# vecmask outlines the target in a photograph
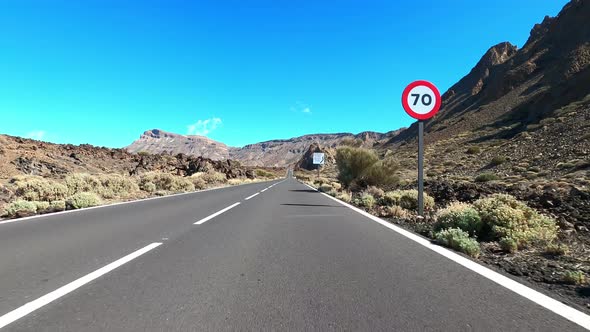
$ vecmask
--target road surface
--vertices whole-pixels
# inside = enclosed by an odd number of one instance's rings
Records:
[[[291,178],[283,180],[245,185],[37,218],[0,224],[0,326],[9,331],[193,331],[256,330],[479,331],[583,331],[582,327],[463,266],[315,191]]]

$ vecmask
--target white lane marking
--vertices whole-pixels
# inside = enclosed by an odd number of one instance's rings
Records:
[[[208,221],[225,212],[231,209],[240,204],[240,202],[238,202],[225,208],[207,217],[200,220],[200,221],[193,223],[196,225],[200,225],[207,221]]]
[[[0,329],[11,323],[50,303],[63,296],[111,271],[140,256],[161,245],[163,243],[153,243],[138,250],[88,274],[53,291],[14,310],[0,317]]]
[[[258,192],[244,199],[247,200],[248,200],[260,194],[258,193],[260,192]]]
[[[586,329],[590,330],[590,316],[584,313],[566,305],[550,297],[530,288],[460,255],[445,248],[434,244],[428,240],[379,218],[353,206],[324,193],[321,193],[325,196],[396,232],[441,255],[494,282],[524,297],[549,310],[581,326]],[[317,191],[318,190],[306,184],[304,184],[310,188]]]
[[[115,203],[97,206],[73,210],[62,211],[58,212],[43,214],[20,218],[4,220],[0,221],[0,224],[4,224],[11,223],[15,222],[54,216],[64,214],[80,212],[96,209],[121,205],[136,203],[146,201],[169,198],[171,197],[202,193],[205,192],[223,189],[227,189],[234,188],[239,186],[254,185],[275,180],[270,180],[268,181],[264,181],[252,183],[230,186],[219,187],[206,189],[192,192],[175,194],[159,197],[153,197],[142,199],[123,202],[119,202]]]
[[[261,193],[266,191],[268,188],[266,188],[260,191]]]

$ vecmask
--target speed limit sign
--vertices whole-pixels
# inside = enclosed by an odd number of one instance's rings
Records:
[[[402,96],[402,104],[405,111],[412,117],[418,120],[426,120],[434,116],[439,111],[441,104],[441,96],[435,85],[427,81],[420,80],[410,83],[404,90]]]
[[[423,216],[424,210],[424,201],[423,197],[424,187],[424,174],[423,170],[424,150],[424,121],[433,117],[439,110],[441,106],[441,96],[435,85],[427,81],[419,80],[411,83],[405,88],[402,94],[402,104],[405,111],[412,117],[418,120],[418,209],[418,215]]]

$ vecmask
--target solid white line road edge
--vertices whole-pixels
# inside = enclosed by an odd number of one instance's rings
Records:
[[[225,212],[241,204],[239,203],[241,202],[237,202],[213,214],[198,221],[193,224],[198,225],[200,225],[208,221]]]
[[[522,284],[456,253],[445,248],[431,243],[430,241],[404,229],[372,215],[365,211],[344,202],[329,195],[322,193],[325,196],[347,207],[372,220],[398,233],[423,246],[453,261],[478,274],[520,295],[553,312],[577,324],[586,329],[590,330],[590,316]],[[306,184],[305,185],[316,191],[318,190]]]
[[[0,317],[0,328],[2,328],[38,309],[73,291],[82,286],[117,268],[134,259],[161,245],[163,243],[153,243],[138,250],[88,274],[53,291],[14,310]]]
[[[266,191],[268,188],[264,188],[266,189],[263,189],[260,191],[261,193]]]
[[[244,184],[238,185],[232,185],[220,187],[210,188],[202,190],[191,192],[174,194],[158,197],[151,197],[142,199],[120,202],[85,208],[72,210],[62,211],[51,213],[36,215],[27,217],[4,220],[0,220],[0,224],[4,224],[28,220],[54,216],[64,214],[80,212],[96,209],[128,204],[136,203],[153,200],[162,199],[173,197],[193,194],[197,194],[205,192],[236,187],[248,185],[254,185],[272,181],[277,181],[275,180],[270,180],[268,181],[264,181]],[[280,182],[279,183],[283,182],[284,180]]]
[[[244,199],[247,200],[248,200],[260,194],[258,193],[260,192],[258,192]]]

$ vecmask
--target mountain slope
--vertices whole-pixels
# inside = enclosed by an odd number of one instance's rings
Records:
[[[180,153],[191,155],[201,156],[215,160],[221,160],[230,159],[240,161],[243,165],[256,166],[282,167],[296,163],[303,155],[310,145],[314,143],[327,148],[337,147],[343,140],[350,139],[360,140],[365,147],[372,147],[375,143],[386,140],[398,134],[402,129],[388,133],[364,132],[355,135],[350,133],[322,134],[306,135],[289,139],[273,140],[247,145],[241,148],[229,147],[222,143],[214,141],[202,136],[186,136],[165,132],[154,128],[143,133],[140,138],[126,148],[129,152],[146,152],[154,154],[165,153],[174,155]]]
[[[521,50],[507,42],[501,43],[490,48],[470,73],[449,89],[443,96],[443,107],[437,116],[426,124],[427,142],[450,138],[467,131],[508,127],[497,131],[496,137],[511,137],[525,130],[527,125],[538,122],[544,118],[551,117],[554,111],[575,101],[583,99],[590,91],[590,1],[574,0],[567,4],[556,18],[545,17],[543,21],[532,28],[529,38]],[[414,138],[418,126],[414,124],[409,130],[391,140],[390,143],[398,143]]]

